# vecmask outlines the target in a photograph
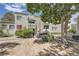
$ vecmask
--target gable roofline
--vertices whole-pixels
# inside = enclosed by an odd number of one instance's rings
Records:
[[[15,12],[12,14],[17,14],[24,15],[28,15],[28,14],[20,12]]]

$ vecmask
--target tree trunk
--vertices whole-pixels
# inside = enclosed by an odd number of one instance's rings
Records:
[[[61,37],[64,38],[64,18],[61,18]]]
[[[77,33],[79,33],[79,16],[77,19]]]
[[[68,31],[67,33],[68,25],[69,20],[68,17],[65,21],[64,30],[64,35],[65,39],[67,39],[67,35]]]
[[[64,37],[64,18],[62,18],[61,21],[61,36],[63,44],[67,44],[67,41]]]
[[[68,31],[67,33],[68,25],[69,21],[71,12],[70,12],[65,16],[65,20],[64,29],[64,38],[67,39],[67,35]]]

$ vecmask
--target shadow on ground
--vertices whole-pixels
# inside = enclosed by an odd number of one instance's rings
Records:
[[[68,44],[65,44],[61,41],[56,41],[52,42],[51,46],[47,48],[44,48],[42,52],[41,50],[38,54],[38,55],[43,56],[79,56],[79,43],[77,42],[72,41],[68,41]]]
[[[2,51],[0,51],[0,56],[9,55],[9,52],[6,50]]]
[[[33,43],[42,44],[46,43],[42,41],[44,40],[38,39],[36,41],[35,39]]]
[[[7,55],[9,55],[9,53],[8,49],[11,49],[17,46],[18,45],[20,45],[20,43],[12,42],[4,42],[6,43],[1,43],[0,46],[0,56]]]

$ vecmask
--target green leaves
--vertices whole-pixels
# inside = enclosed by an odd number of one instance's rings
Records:
[[[31,29],[21,29],[19,30],[18,30],[15,32],[16,36],[24,38],[28,38],[33,36],[33,30]]]
[[[26,4],[28,11],[33,14],[37,12],[43,11],[42,12],[42,17],[41,15],[42,21],[52,23],[57,24],[61,22],[61,18],[64,17],[63,21],[64,20],[65,21],[68,16],[70,18],[72,14],[77,13],[75,12],[79,12],[79,4],[69,3],[71,4],[65,3],[59,3],[55,4],[47,3],[39,3],[41,4],[37,3],[39,4],[32,3],[34,4],[30,3],[32,4]],[[72,10],[73,5],[74,7]]]
[[[3,17],[2,23],[3,22],[10,23],[14,23],[14,17],[15,19],[14,15],[10,12],[6,13]]]

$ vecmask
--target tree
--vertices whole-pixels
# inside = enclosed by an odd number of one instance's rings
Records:
[[[7,23],[10,24],[8,23],[13,24],[15,23],[15,19],[14,15],[10,12],[9,12],[5,14],[4,15],[2,18],[1,23],[0,21],[2,30]],[[9,30],[7,28],[7,34],[9,34]]]
[[[11,12],[7,12],[9,13],[6,13],[3,17],[1,22],[6,23],[14,23],[15,20],[13,19],[15,18],[13,14]]]
[[[72,14],[76,13],[77,11],[78,13],[79,8],[79,4],[70,3],[72,4],[63,3],[61,4],[62,3],[58,3],[56,4],[26,4],[29,12],[31,12],[33,15],[35,12],[39,12],[42,11],[42,13],[41,17],[44,22],[48,22],[56,24],[61,23],[61,30],[62,38],[64,35],[66,39],[67,35],[67,32],[68,24]],[[76,7],[74,8],[71,7]],[[65,26],[65,27],[64,28],[64,26]]]
[[[79,33],[79,15],[77,18],[77,33]]]

